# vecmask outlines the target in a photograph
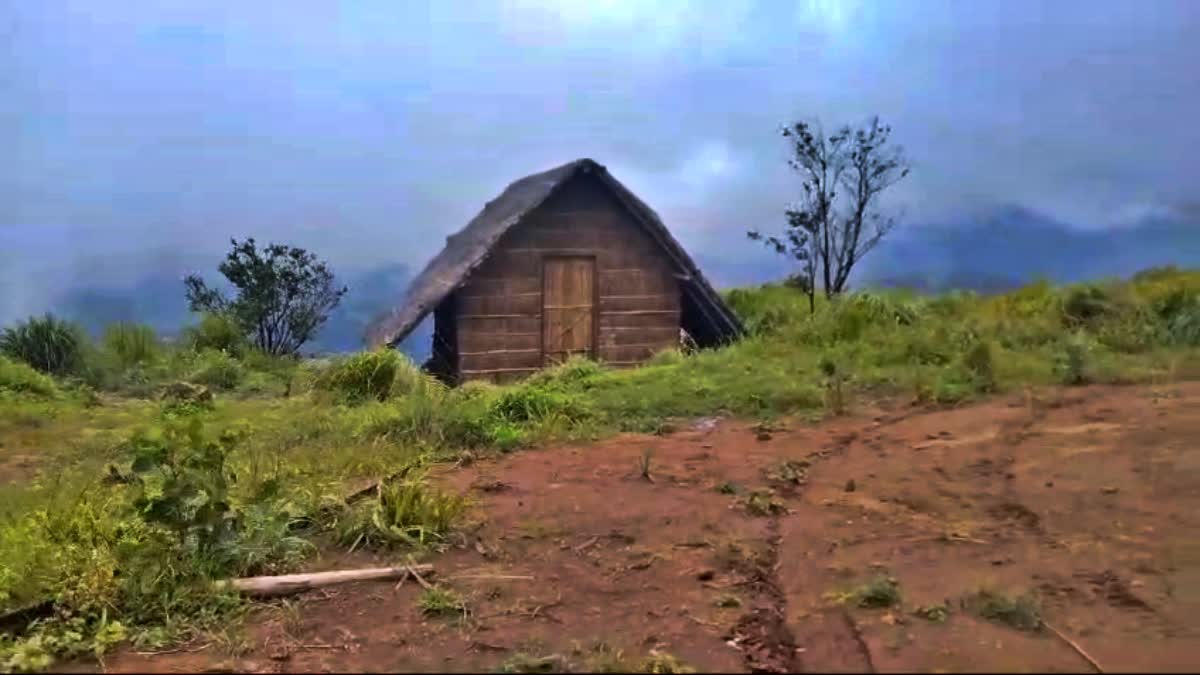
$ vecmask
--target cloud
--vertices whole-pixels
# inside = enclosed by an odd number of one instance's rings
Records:
[[[770,2],[500,0],[496,2],[292,2],[286,11],[260,3],[110,1],[14,4],[0,30],[8,50],[0,79],[0,142],[10,155],[0,169],[0,224],[9,276],[22,275],[20,296],[51,294],[82,279],[42,270],[90,266],[90,280],[123,279],[131,269],[156,265],[165,250],[195,265],[216,263],[230,237],[251,235],[311,247],[343,269],[398,262],[416,266],[512,179],[584,155],[599,160],[655,207],[688,246],[749,262],[764,254],[744,241],[744,229],[778,224],[797,188],[775,128],[796,117],[818,117],[833,125],[882,114],[914,162],[914,172],[889,198],[914,222],[951,222],[1007,204],[1019,204],[1080,228],[1105,228],[1188,210],[1200,173],[1200,77],[1199,6],[1189,0],[1148,3],[923,0],[917,12],[907,0]]]

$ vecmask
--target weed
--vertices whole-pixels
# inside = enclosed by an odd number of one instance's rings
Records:
[[[865,583],[849,591],[830,594],[826,597],[840,604],[845,603],[850,603],[863,608],[885,608],[899,605],[901,601],[901,595],[898,581],[894,578],[883,575],[878,575]]]
[[[428,483],[424,472],[416,471],[400,479],[381,484],[374,499],[352,510],[340,528],[340,539],[353,550],[360,546],[389,547],[400,545],[415,547],[440,544],[457,521],[465,512],[468,506],[467,499],[462,496],[445,493]]]
[[[230,390],[236,388],[242,381],[245,375],[244,367],[227,352],[212,350],[206,350],[197,354],[193,368],[189,375],[189,380],[218,389]]]
[[[845,392],[846,376],[838,367],[835,361],[827,356],[822,358],[819,364],[820,369],[825,378],[824,384],[825,390],[825,405],[828,412],[833,415],[838,416],[846,412],[847,405]]]
[[[423,615],[441,617],[457,617],[462,618],[466,616],[468,612],[467,605],[461,596],[454,590],[437,584],[425,590],[420,597],[419,606]]]
[[[341,401],[349,403],[359,403],[369,400],[383,401],[388,399],[397,391],[403,393],[414,388],[423,377],[413,364],[395,350],[385,348],[356,354],[336,361],[319,373],[314,384],[316,388],[332,393]]]
[[[804,485],[808,479],[808,470],[811,464],[806,460],[795,460],[789,459],[781,461],[765,470],[765,475],[769,480],[797,485]]]
[[[639,673],[654,673],[658,674],[679,673],[695,673],[695,669],[687,665],[671,654],[655,650],[651,650],[650,654],[639,663],[635,671]]]
[[[1040,630],[1042,623],[1040,608],[1034,596],[1030,594],[1012,597],[987,589],[978,592],[966,599],[964,604],[981,617],[997,623],[1004,624],[1019,630],[1034,632]]]
[[[499,673],[558,673],[567,671],[567,664],[565,659],[560,655],[555,654],[537,657],[521,652],[508,657],[495,671]]]
[[[159,353],[158,339],[152,327],[142,324],[120,322],[107,326],[103,339],[104,348],[115,357],[123,368],[130,368],[136,365],[147,363],[156,359]]]
[[[731,594],[723,594],[717,598],[714,604],[720,608],[737,608],[742,606],[742,601],[738,596]]]
[[[1060,382],[1067,385],[1079,385],[1086,384],[1089,380],[1088,371],[1088,345],[1084,336],[1078,334],[1063,342],[1061,350],[1056,356],[1054,367],[1055,372]]]
[[[13,360],[4,356],[0,356],[0,392],[7,392],[18,395],[28,395],[44,398],[57,398],[60,390],[51,378],[39,372],[24,362]]]
[[[651,467],[654,450],[653,448],[645,448],[641,453],[638,464],[639,475],[644,479],[652,482],[651,471]]]
[[[40,372],[56,375],[65,375],[73,372],[80,367],[87,337],[80,327],[75,324],[58,319],[50,313],[40,317],[32,317],[0,332],[0,354],[12,359],[24,362]]]
[[[746,510],[752,515],[761,517],[778,515],[786,513],[786,508],[783,503],[776,498],[773,491],[766,489],[755,489],[748,496],[745,501]]]
[[[920,606],[913,611],[914,615],[931,622],[938,623],[944,623],[949,617],[949,607],[943,604],[941,605],[936,605]]]
[[[993,392],[996,388],[996,379],[993,352],[991,343],[987,340],[975,339],[963,357],[963,364],[974,380],[976,389],[982,392]]]
[[[233,356],[241,356],[248,348],[249,344],[244,333],[232,316],[226,314],[204,313],[197,325],[185,328],[183,332],[184,344],[193,351],[214,350],[224,352]]]
[[[731,481],[726,481],[716,485],[716,491],[721,494],[730,495],[734,495],[741,494],[742,490],[741,486]]]

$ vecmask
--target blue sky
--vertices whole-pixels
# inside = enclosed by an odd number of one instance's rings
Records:
[[[1080,228],[1129,227],[1151,217],[1200,218],[1200,1],[827,0],[788,2],[692,1],[495,2],[94,0],[0,2],[0,144],[9,155],[0,166],[0,321],[36,310],[67,285],[129,281],[149,269],[177,270],[215,262],[234,235],[308,246],[344,270],[400,261],[417,267],[511,179],[581,156],[593,156],[659,211],[684,244],[698,252],[751,262],[765,254],[743,238],[747,227],[773,228],[796,189],[776,127],[798,117],[850,123],[877,112],[892,124],[915,169],[889,198],[912,225],[961,221],[1012,204]]]

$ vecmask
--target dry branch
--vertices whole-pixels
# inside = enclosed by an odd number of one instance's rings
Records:
[[[434,573],[433,565],[426,564],[398,567],[372,568],[274,576],[253,577],[219,581],[214,584],[219,589],[230,589],[256,597],[272,597],[297,593],[325,586],[358,581],[403,579],[411,575],[424,585],[428,584],[419,575]]]
[[[1097,673],[1103,673],[1105,672],[1096,660],[1092,657],[1079,645],[1057,629],[1043,620],[1042,624],[1083,658],[1094,668]]]

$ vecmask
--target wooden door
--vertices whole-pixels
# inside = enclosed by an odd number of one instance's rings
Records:
[[[550,365],[564,361],[572,355],[583,355],[595,359],[596,312],[596,267],[594,257],[546,257],[543,264],[543,365]]]

